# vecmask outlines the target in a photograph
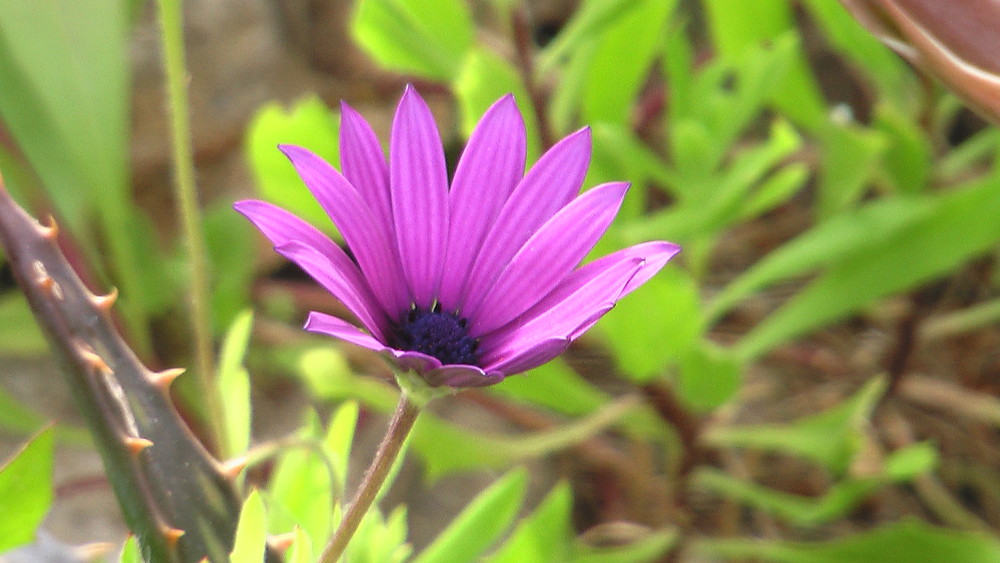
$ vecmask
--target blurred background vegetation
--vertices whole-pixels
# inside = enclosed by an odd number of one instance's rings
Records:
[[[405,83],[415,83],[435,112],[452,166],[479,115],[499,96],[513,91],[529,126],[529,160],[580,125],[593,127],[594,151],[586,187],[617,179],[634,183],[624,209],[595,254],[654,238],[678,242],[685,250],[665,271],[619,305],[563,358],[523,376],[441,401],[417,425],[403,469],[349,555],[356,561],[879,561],[1000,561],[1000,347],[997,243],[1000,239],[1000,134],[931,77],[892,53],[831,0],[190,0],[184,4],[194,154],[210,268],[212,335],[221,352],[216,383],[224,412],[211,412],[186,376],[173,391],[179,411],[202,436],[211,417],[227,417],[221,456],[251,455],[243,490],[259,489],[269,534],[296,533],[317,552],[331,530],[331,502],[359,479],[397,394],[386,367],[370,354],[298,330],[307,310],[340,311],[327,293],[280,259],[230,206],[252,195],[280,204],[337,236],[275,145],[301,143],[337,165],[338,100],[359,109],[385,140],[395,103]],[[61,247],[92,290],[121,292],[115,320],[128,341],[151,369],[193,365],[187,306],[190,272],[170,186],[170,153],[155,6],[139,0],[1,2],[0,7],[0,167],[8,190],[37,217],[53,216],[62,224]],[[26,471],[38,496],[6,507],[36,506],[18,529],[31,536],[46,513],[37,549],[123,541],[126,532],[103,471],[9,268],[0,259],[0,454],[6,459],[47,420],[54,420],[55,455],[44,442]],[[91,558],[97,551],[74,550],[65,557]]]

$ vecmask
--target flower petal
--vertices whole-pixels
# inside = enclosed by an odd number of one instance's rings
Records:
[[[440,386],[445,385],[456,388],[489,386],[498,383],[504,379],[504,374],[497,372],[487,373],[475,366],[465,365],[446,365],[422,374],[422,378],[431,386]]]
[[[414,301],[418,306],[429,307],[436,296],[444,263],[449,225],[448,198],[448,182],[442,145],[433,116],[426,104],[412,87],[408,86],[399,104],[392,125],[390,145],[390,179],[392,208],[402,270]]]
[[[379,352],[388,351],[388,347],[377,339],[344,320],[327,314],[313,311],[309,315],[305,324],[304,329],[311,332],[325,334],[368,349]]]
[[[466,310],[478,308],[482,301],[510,260],[529,237],[556,212],[570,202],[579,191],[585,176],[590,158],[591,135],[589,128],[584,128],[560,141],[542,156],[517,186],[505,204],[484,241],[459,301],[464,315]]]
[[[274,248],[278,253],[295,263],[347,307],[376,338],[382,339],[389,327],[388,319],[378,306],[367,286],[357,283],[360,277],[352,262],[344,254],[342,260],[338,258],[339,265],[311,246],[299,240],[292,240]]]
[[[501,327],[530,308],[556,287],[569,272],[573,270],[594,246],[616,216],[629,185],[625,183],[607,183],[589,190],[561,210],[542,226],[520,249],[500,276],[479,310],[466,310],[465,314],[470,320],[470,334],[477,336]]]
[[[394,316],[409,309],[409,295],[400,274],[399,256],[387,236],[387,230],[378,225],[378,218],[354,187],[344,177],[321,158],[306,149],[290,145],[281,145],[281,149],[291,161],[301,178],[336,225],[353,253],[375,296],[388,314]]]
[[[449,196],[450,218],[447,252],[438,298],[445,310],[455,310],[469,274],[483,241],[505,202],[524,173],[526,146],[525,125],[512,95],[506,95],[498,101],[486,112],[473,132],[457,166]]]
[[[526,354],[540,342],[552,339],[571,341],[576,339],[614,306],[617,301],[652,277],[680,250],[672,243],[657,241],[633,246],[599,259],[573,272],[554,290],[541,301],[520,317],[502,328],[482,337],[480,347],[482,352],[481,361],[488,369],[496,369],[500,362],[508,363]]]
[[[343,175],[359,192],[375,215],[379,225],[391,230],[393,224],[390,198],[388,165],[377,137],[367,121],[356,111],[343,101],[341,107],[340,146],[340,156]]]
[[[537,367],[553,359],[563,353],[569,346],[571,342],[569,339],[552,338],[534,343],[531,347],[525,349],[501,358],[485,368],[491,372],[500,372],[507,376],[515,375]]]
[[[382,333],[387,327],[387,319],[358,268],[342,249],[317,229],[284,209],[262,201],[247,200],[234,203],[234,208],[248,218],[272,243],[277,248],[296,242],[312,249],[317,256],[302,256],[307,265],[294,260],[308,273],[312,270],[326,280],[320,283],[347,307],[367,327],[375,333]]]

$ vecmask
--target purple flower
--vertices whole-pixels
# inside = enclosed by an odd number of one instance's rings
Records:
[[[488,386],[554,359],[621,299],[656,274],[680,249],[667,241],[638,244],[577,268],[613,220],[628,188],[628,183],[605,183],[578,195],[590,160],[590,131],[586,128],[573,133],[551,148],[525,175],[525,126],[512,96],[504,96],[487,111],[475,129],[458,164],[450,189],[442,146],[433,116],[419,94],[409,86],[402,96],[392,124],[388,164],[372,128],[357,112],[343,103],[340,143],[343,174],[303,147],[280,146],[304,182],[339,229],[354,259],[318,230],[283,209],[257,199],[237,202],[234,207],[256,225],[283,256],[296,263],[342,302],[355,315],[365,331],[338,317],[312,311],[304,327],[385,354],[404,370],[415,370],[430,386]]]

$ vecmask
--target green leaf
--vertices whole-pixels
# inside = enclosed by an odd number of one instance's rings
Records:
[[[849,399],[830,409],[785,425],[763,424],[740,427],[718,428],[704,434],[706,442],[718,446],[749,448],[780,452],[800,456],[820,464],[836,475],[844,475],[859,449],[863,439],[863,430],[872,410],[884,391],[887,383],[881,378],[874,378]]]
[[[351,31],[358,43],[377,61],[387,69],[438,80],[448,80],[453,78],[473,40],[474,28],[467,4],[461,0],[360,0],[356,6]]]
[[[861,197],[871,181],[887,145],[887,141],[880,132],[867,129],[851,123],[842,124],[836,123],[824,129],[819,135],[822,149],[820,153],[821,163],[819,173],[819,212],[822,217],[830,217],[851,207]]]
[[[310,410],[299,434],[304,445],[312,444],[316,447],[300,447],[288,450],[279,460],[272,475],[268,490],[269,495],[268,530],[274,533],[288,533],[298,526],[305,530],[310,537],[312,545],[324,545],[332,527],[331,508],[333,504],[332,485],[334,471],[325,455],[320,442],[321,431],[317,415]]]
[[[324,443],[324,448],[329,458],[336,480],[336,490],[342,493],[345,489],[350,456],[360,409],[358,403],[354,401],[347,401],[339,406],[331,417]]]
[[[537,73],[542,76],[549,74],[557,64],[566,58],[577,55],[580,49],[594,44],[596,38],[637,7],[644,0],[585,0],[576,11],[561,31],[545,49],[538,56]]]
[[[0,348],[5,357],[42,357],[48,353],[48,345],[38,326],[23,294],[19,292],[12,292],[0,298]],[[0,414],[0,420],[4,415]]]
[[[653,531],[643,537],[623,546],[596,548],[584,545],[577,545],[571,560],[575,563],[638,563],[660,561],[663,557],[676,543],[679,537],[678,531],[673,528]]]
[[[357,562],[388,563],[402,563],[408,560],[413,548],[406,543],[407,530],[406,519],[406,510],[404,506],[399,506],[384,520],[378,510],[371,510],[366,514],[345,553],[344,561]]]
[[[889,143],[884,155],[884,167],[892,186],[900,192],[914,194],[924,191],[927,187],[934,155],[930,140],[918,123],[908,118],[894,108],[884,105],[879,107],[875,121],[876,128],[882,132]]]
[[[739,389],[741,381],[740,366],[731,352],[704,339],[699,345],[689,350],[682,356],[680,361],[679,394],[686,404],[698,411],[707,412],[717,408],[732,398]]]
[[[599,321],[597,328],[610,345],[616,362],[623,372],[633,381],[643,383],[663,375],[668,364],[684,355],[695,344],[701,332],[699,299],[696,285],[690,277],[680,269],[667,267],[643,286],[617,304],[615,309]]]
[[[294,541],[289,550],[286,560],[287,563],[313,563],[315,560],[312,553],[312,545],[308,534],[300,527],[294,528]]]
[[[834,265],[822,276],[751,331],[738,346],[740,358],[749,360],[796,336],[852,313],[887,295],[910,288],[947,273],[964,262],[992,247],[1000,238],[995,222],[1000,215],[1000,179],[993,178],[974,186],[935,197],[930,212],[895,232],[867,231],[868,240],[855,253]]]
[[[266,544],[266,518],[263,500],[256,489],[244,501],[236,529],[233,549],[230,554],[230,563],[259,563],[264,560]]]
[[[539,127],[531,98],[516,70],[506,61],[492,51],[480,48],[473,48],[468,53],[453,83],[453,89],[458,100],[461,117],[461,129],[466,138],[470,136],[476,124],[488,108],[501,97],[509,93],[514,94],[519,109],[524,120],[527,134],[527,162],[531,163],[537,159],[540,153]]]
[[[251,417],[250,406],[250,386],[249,375],[243,364],[249,342],[253,320],[253,312],[248,310],[240,314],[230,327],[221,348],[218,371],[218,389],[223,410],[224,426],[226,434],[224,438],[224,451],[226,455],[233,456],[245,452],[249,446]]]
[[[339,128],[330,110],[322,100],[314,95],[300,100],[287,110],[278,103],[270,103],[260,108],[248,126],[245,147],[260,195],[264,199],[293,213],[327,233],[336,232],[329,218],[303,183],[290,162],[277,147],[281,144],[292,144],[305,147],[324,159],[333,166],[339,168],[339,155],[338,142]]]
[[[52,481],[53,459],[53,429],[49,427],[43,430],[22,447],[16,455],[0,468],[0,520],[0,553],[32,542],[36,532],[49,508],[53,499]]]
[[[140,551],[136,537],[133,535],[129,535],[125,541],[119,559],[119,563],[144,563],[140,553]]]
[[[213,334],[222,334],[243,310],[250,306],[250,291],[255,272],[256,244],[259,239],[258,233],[244,217],[234,212],[230,203],[226,201],[224,205],[214,206],[206,210],[203,216],[206,246],[212,267],[212,296],[211,301]]]
[[[644,84],[665,31],[668,18],[677,4],[676,0],[642,0],[594,39],[598,45],[591,58],[582,94],[581,111],[583,121],[587,123],[604,122],[627,124],[636,95]]]
[[[509,527],[520,509],[527,482],[527,472],[523,469],[518,469],[509,473],[478,495],[414,561],[414,563],[426,563],[464,561],[473,561],[496,541]]]
[[[743,560],[751,559],[780,563],[831,563],[885,561],[912,563],[977,563],[1000,560],[1000,540],[985,534],[958,531],[933,526],[915,519],[906,519],[900,522],[891,523],[870,531],[839,539],[823,542],[770,542],[757,539],[719,540],[700,540],[691,549],[704,557]]]
[[[511,536],[489,561],[493,563],[545,563],[568,560],[569,543],[573,536],[571,514],[573,498],[570,486],[565,482],[560,482],[540,503],[530,516],[520,521]]]

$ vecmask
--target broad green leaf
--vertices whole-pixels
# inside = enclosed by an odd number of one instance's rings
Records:
[[[259,563],[264,560],[267,533],[264,503],[258,491],[254,489],[244,501],[236,529],[233,549],[230,554],[230,563]]]
[[[331,417],[324,443],[324,448],[328,456],[336,478],[336,490],[342,494],[345,489],[349,461],[359,414],[359,404],[354,401],[348,401],[339,406]]]
[[[311,541],[309,535],[300,527],[294,528],[294,541],[289,549],[286,560],[287,563],[313,563],[315,560],[313,556],[313,551]]]
[[[751,359],[794,337],[854,312],[887,295],[910,288],[944,274],[977,255],[986,251],[1000,241],[1000,229],[996,229],[996,218],[1000,216],[1000,180],[993,178],[976,185],[934,197],[930,212],[895,232],[868,231],[868,240],[858,251],[835,264],[818,279],[751,331],[738,346],[740,356],[744,359]]]
[[[884,155],[884,169],[893,188],[903,193],[915,194],[924,191],[927,187],[934,155],[930,140],[918,123],[905,116],[894,108],[884,105],[878,108],[874,126],[883,133],[888,145]]]
[[[585,123],[605,122],[616,123],[628,123],[635,97],[645,82],[666,29],[667,20],[677,2],[673,0],[642,0],[594,39],[598,45],[590,62],[581,101],[581,117]]]
[[[560,32],[538,57],[537,73],[543,77],[553,71],[555,66],[568,57],[577,55],[581,47],[593,45],[595,38],[638,6],[644,0],[585,0]]]
[[[249,342],[253,320],[253,312],[248,310],[240,314],[232,324],[226,335],[221,349],[218,370],[218,390],[223,411],[225,435],[223,440],[225,455],[234,456],[246,451],[249,446],[251,417],[250,406],[250,386],[249,375],[243,364]]]
[[[692,550],[705,557],[733,559],[743,561],[749,559],[780,563],[832,563],[881,561],[898,563],[980,563],[990,561],[1000,561],[1000,541],[986,534],[958,531],[934,526],[915,519],[905,519],[860,534],[823,542],[778,542],[755,539],[721,540],[701,540],[692,544]]]
[[[48,345],[38,326],[23,294],[19,292],[12,292],[0,297],[0,348],[3,352],[4,357],[42,357],[48,354]],[[4,417],[0,413],[0,420]]]
[[[316,413],[309,412],[299,434],[304,445],[287,451],[276,464],[269,486],[268,530],[273,533],[288,533],[298,526],[305,530],[310,537],[313,545],[324,545],[332,526],[331,508],[333,504],[332,487],[334,471],[324,453],[321,441],[322,432]],[[314,443],[314,447],[303,447]]]
[[[677,268],[667,267],[643,286],[617,304],[615,309],[598,322],[598,330],[610,345],[616,362],[624,373],[635,382],[643,383],[665,374],[667,365],[685,354],[696,342],[701,330],[698,292],[693,280],[684,272]]]
[[[865,247],[877,243],[885,237],[894,237],[918,223],[933,212],[934,200],[930,198],[907,199],[893,198],[877,201],[855,211],[839,214],[809,230],[765,257],[726,287],[709,306],[708,319],[715,320],[737,303],[757,291],[775,283],[807,274],[821,266],[847,260],[851,256],[861,253]],[[878,233],[879,237],[873,237],[872,233]]]
[[[261,107],[248,125],[245,146],[251,170],[255,178],[257,187],[262,198],[295,214],[328,233],[336,232],[331,221],[299,177],[291,163],[277,147],[282,144],[291,144],[305,147],[339,169],[339,154],[338,143],[339,127],[331,111],[321,99],[314,95],[301,99],[288,109],[277,103],[270,103]]]
[[[683,354],[680,361],[679,394],[686,404],[701,412],[707,412],[717,408],[732,398],[739,389],[741,381],[740,367],[730,351],[706,340]]]
[[[53,463],[53,429],[49,427],[40,432],[0,468],[0,520],[0,553],[33,542],[36,531],[48,510],[53,499],[52,479]]]
[[[517,104],[525,123],[527,138],[527,163],[534,162],[540,154],[539,126],[531,98],[516,70],[506,61],[493,52],[482,48],[474,48],[469,51],[453,83],[453,89],[458,100],[461,117],[461,130],[467,139],[484,113],[493,103],[508,93],[514,94]]]
[[[204,212],[203,221],[207,251],[212,265],[212,297],[211,301],[213,332],[221,335],[243,310],[250,306],[250,290],[255,272],[256,243],[260,240],[259,234],[243,216],[234,212],[230,203],[226,201],[224,205],[211,207]]]
[[[568,560],[570,541],[573,537],[571,517],[573,496],[572,491],[567,483],[561,481],[539,504],[533,513],[520,521],[511,536],[497,552],[488,560],[492,563],[545,563]]]
[[[123,295],[118,308],[127,321],[135,345],[142,351],[150,344],[145,320],[152,307],[145,299],[158,300],[163,277],[143,269],[142,264],[158,252],[148,241],[133,234],[140,213],[131,202],[128,181],[129,66],[127,57],[128,9],[124,0],[96,0],[84,3],[64,0],[25,3],[14,0],[2,0],[0,8],[0,118],[44,184],[60,216],[76,235],[92,267],[105,278],[112,277]],[[96,217],[101,238],[89,222]]]
[[[867,129],[851,123],[834,123],[819,134],[821,163],[818,181],[818,209],[821,216],[828,218],[852,206],[861,196],[870,183],[888,143],[883,134],[877,131]]]
[[[362,0],[357,3],[351,25],[351,31],[357,41],[375,60],[388,69],[438,80],[453,79],[473,41],[474,29],[468,5],[462,0]]]
[[[414,561],[414,563],[448,563],[456,561],[474,561],[497,540],[510,527],[520,508],[527,483],[527,472],[521,468],[509,473],[478,495]]]
[[[140,553],[140,551],[136,537],[133,535],[129,535],[122,548],[119,559],[119,563],[144,563]]]
[[[780,452],[800,456],[820,464],[836,475],[844,475],[862,444],[864,427],[872,410],[886,388],[885,380],[879,377],[871,380],[852,397],[824,412],[806,417],[789,424],[762,424],[739,427],[717,428],[704,434],[706,442],[718,447],[722,446],[748,448]]]
[[[713,41],[720,55],[727,58],[737,58],[746,50],[776,39],[783,35],[793,32],[793,15],[788,0],[704,0],[705,10]],[[826,105],[806,60],[800,52],[774,96],[774,102],[786,116],[800,126],[809,130],[816,130],[826,123]]]
[[[576,546],[571,560],[575,563],[639,563],[660,561],[663,557],[676,543],[680,536],[677,529],[654,530],[644,537],[623,546],[595,548],[583,545]]]

